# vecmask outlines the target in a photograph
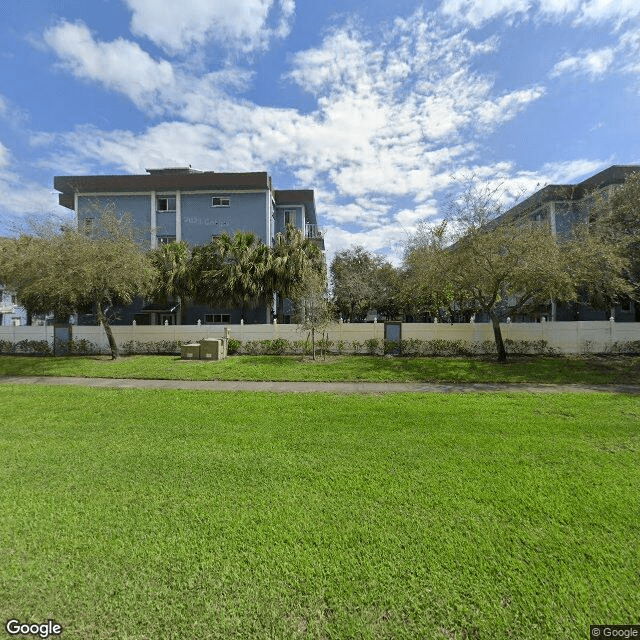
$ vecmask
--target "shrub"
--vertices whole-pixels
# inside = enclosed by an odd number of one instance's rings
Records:
[[[376,338],[370,338],[365,341],[366,353],[370,355],[376,355],[380,352],[381,348],[381,341]]]
[[[69,355],[90,355],[98,352],[98,348],[91,342],[86,339],[74,340],[73,339],[68,342],[67,347]]]
[[[0,340],[0,354],[11,354],[15,352],[15,344],[11,341],[4,340]]]
[[[273,354],[280,355],[291,352],[291,346],[288,340],[281,338],[277,338],[271,342],[271,351]]]
[[[391,340],[385,340],[383,345],[385,354],[390,354],[394,353],[400,349],[400,342]]]
[[[624,342],[616,341],[604,351],[607,353],[616,354],[618,355],[623,354],[627,355],[640,354],[640,339],[635,341],[622,341]]]
[[[322,338],[317,342],[317,348],[319,348],[321,352],[327,353],[330,349],[333,346],[334,342],[328,338],[329,337],[323,334]]]
[[[241,341],[236,339],[230,338],[228,342],[228,354],[230,355],[234,355],[239,353],[241,348]]]
[[[402,354],[406,356],[418,356],[422,354],[424,341],[418,338],[411,338],[409,339],[402,339],[400,345]]]
[[[260,355],[264,347],[261,341],[250,340],[243,343],[242,348],[242,353],[246,355]]]
[[[351,342],[351,352],[354,354],[359,354],[363,346],[363,344],[357,340],[355,340]]]
[[[180,353],[180,342],[167,340],[163,341],[154,341],[148,342],[134,341],[130,340],[122,344],[120,348],[120,352],[125,355],[174,355]]]
[[[15,348],[16,346],[15,352],[24,354],[48,356],[53,355],[53,350],[47,340],[23,340],[16,343]]]

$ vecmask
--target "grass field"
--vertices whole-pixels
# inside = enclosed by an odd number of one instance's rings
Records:
[[[184,361],[174,356],[130,356],[113,361],[103,356],[44,358],[38,357],[0,356],[0,375],[80,376],[85,377],[155,379],[206,380],[334,381],[469,382],[521,382],[597,384],[601,383],[640,384],[640,357],[544,358],[515,358],[504,364],[488,359],[442,358],[390,358],[359,356],[344,356],[312,361],[298,357],[276,356],[234,356],[222,361]]]
[[[0,390],[0,619],[41,621],[52,618],[64,626],[63,640],[315,638],[497,639],[588,638],[589,623],[637,623],[640,609],[640,432],[640,401],[632,396],[604,394],[579,395],[479,394],[356,396],[222,393],[1,385]]]

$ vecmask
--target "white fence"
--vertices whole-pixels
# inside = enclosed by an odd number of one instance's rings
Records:
[[[581,321],[583,322],[505,323],[501,325],[504,339],[516,341],[545,341],[549,347],[562,354],[599,353],[618,350],[621,346],[640,341],[640,323],[618,323],[607,321]],[[242,342],[283,338],[290,341],[305,340],[309,332],[298,325],[230,325],[112,326],[113,334],[120,348],[129,343],[196,342],[206,338],[220,338],[225,336],[225,329],[229,329],[229,336]],[[422,323],[402,323],[402,339],[457,341],[475,344],[494,340],[492,325],[487,323],[466,324]],[[384,323],[334,323],[322,331],[332,343],[358,341],[362,343],[371,338],[382,340],[384,336]],[[0,341],[15,343],[23,341],[46,341],[53,346],[53,327],[18,327],[0,327]],[[101,351],[108,352],[108,345],[104,329],[98,326],[72,326],[72,339],[76,342],[84,339]]]

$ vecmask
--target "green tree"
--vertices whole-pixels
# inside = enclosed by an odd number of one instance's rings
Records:
[[[326,273],[322,254],[310,240],[305,238],[300,230],[290,227],[285,233],[276,236],[273,248],[266,246],[254,233],[239,231],[232,236],[225,234],[215,238],[207,245],[195,248],[192,255],[191,267],[194,297],[203,302],[215,306],[241,306],[243,317],[247,308],[272,305],[277,293],[281,303],[284,297],[296,302],[307,288],[306,277],[311,270],[323,275],[326,283]]]
[[[317,267],[305,269],[300,282],[291,293],[295,311],[294,316],[296,322],[302,329],[310,331],[312,343],[312,358],[316,360],[316,334],[330,323],[332,319],[330,307],[328,299],[326,269],[323,262]]]
[[[142,251],[129,218],[107,209],[102,211],[90,236],[70,227],[56,228],[50,225],[34,227],[29,233],[23,233],[18,237],[5,240],[0,262],[0,279],[15,291],[21,302],[33,313],[54,312],[57,318],[66,318],[75,311],[93,306],[98,321],[104,328],[113,358],[118,358],[118,348],[111,329],[106,308],[131,303],[136,296],[149,294],[154,288],[155,272],[149,256]]]
[[[241,306],[243,319],[247,310],[267,303],[267,284],[270,250],[254,232],[237,231],[233,236],[226,233],[216,237],[209,244],[199,248],[194,254],[193,267],[194,288],[196,296],[199,300],[213,306]]]
[[[383,258],[372,253],[360,245],[335,253],[330,269],[334,305],[337,313],[345,319],[352,321],[362,320],[370,309],[375,309],[382,313],[386,311],[395,316],[398,307],[397,292],[397,274],[392,265]]]
[[[573,266],[576,279],[582,282],[582,290],[591,306],[597,309],[603,309],[609,314],[616,305],[630,299],[640,301],[640,172],[635,172],[628,177],[623,185],[617,185],[603,192],[598,190],[590,196],[591,204],[588,217],[574,231],[573,243],[575,252],[584,257]]]
[[[316,292],[326,297],[326,268],[323,254],[313,243],[310,239],[305,238],[301,230],[289,225],[285,233],[277,235],[270,254],[266,288],[268,294],[278,293],[278,302],[281,306],[286,298],[294,304],[294,308],[303,300],[308,299],[311,291]],[[293,315],[300,316],[299,310]]]
[[[153,296],[167,300],[171,298],[175,299],[180,308],[180,322],[184,325],[187,303],[193,296],[194,290],[192,260],[191,253],[187,244],[183,242],[174,242],[161,245],[150,253],[151,261],[157,272],[156,287],[153,292]]]
[[[491,319],[499,361],[505,361],[507,357],[500,325],[500,319],[527,311],[551,300],[575,300],[578,293],[577,284],[569,268],[571,261],[578,258],[571,244],[559,245],[554,237],[548,224],[534,222],[527,219],[504,215],[496,191],[487,188],[479,189],[469,183],[460,197],[452,204],[445,224],[430,231],[423,228],[424,238],[414,239],[407,252],[406,261],[414,282],[420,282],[414,294],[435,313],[446,302],[450,308],[464,313],[485,312]]]

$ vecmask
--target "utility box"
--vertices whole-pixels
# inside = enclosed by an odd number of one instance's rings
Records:
[[[220,360],[225,358],[224,340],[216,339],[203,339],[200,344],[200,355],[201,359],[214,360]]]
[[[201,348],[199,343],[190,343],[181,345],[181,359],[191,359],[196,360],[200,358],[200,352]]]

